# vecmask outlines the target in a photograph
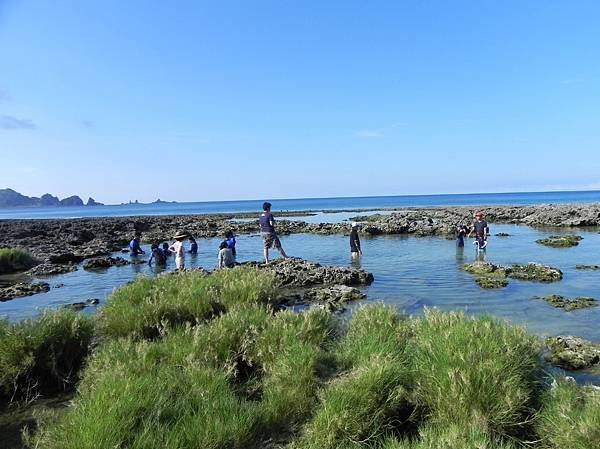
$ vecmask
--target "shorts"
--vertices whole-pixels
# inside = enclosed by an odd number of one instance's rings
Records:
[[[265,232],[263,232],[262,235],[264,247],[265,249],[269,249],[273,247],[277,249],[281,249],[281,244],[279,239],[275,233]]]

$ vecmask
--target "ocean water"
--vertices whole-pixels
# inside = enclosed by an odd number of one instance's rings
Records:
[[[389,196],[365,197],[321,198],[267,200],[273,202],[273,211],[334,210],[442,206],[475,205],[528,205],[552,203],[593,203],[600,202],[600,191],[569,191],[567,192],[535,192],[467,194]],[[0,208],[0,219],[13,219],[68,218],[155,215],[178,215],[260,211],[264,200],[206,202],[112,205],[88,207]]]

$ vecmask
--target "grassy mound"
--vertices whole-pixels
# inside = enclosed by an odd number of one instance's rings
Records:
[[[541,447],[555,449],[569,448],[574,449],[590,449],[597,446],[600,439],[600,391],[592,388],[582,388],[570,382],[558,381],[553,389],[545,394],[544,405],[538,423],[538,433],[542,439]]]
[[[241,267],[230,270],[220,270],[209,276],[200,272],[186,272],[152,278],[142,277],[118,290],[112,295],[112,299],[99,312],[99,333],[110,338],[131,336],[138,338],[155,338],[166,328],[182,325],[186,323],[195,324],[214,317],[223,312],[239,305],[259,302],[265,304],[272,300],[274,289],[274,279],[271,275],[250,267]]]
[[[71,388],[78,377],[78,372],[89,350],[94,331],[93,324],[90,319],[73,311],[64,309],[56,311],[47,311],[35,319],[12,324],[5,321],[0,323],[0,397],[9,398],[30,397],[40,392]]]
[[[10,273],[27,270],[38,264],[40,262],[27,252],[19,249],[5,248],[0,248],[0,274]]]

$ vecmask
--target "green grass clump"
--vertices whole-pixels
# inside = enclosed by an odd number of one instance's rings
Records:
[[[542,442],[541,447],[552,449],[596,449],[600,441],[600,391],[591,387],[582,387],[570,382],[562,380],[556,382],[555,387],[544,395],[544,404],[538,420],[537,430]]]
[[[137,338],[154,338],[161,334],[166,328],[179,326],[188,323],[194,325],[211,318],[224,311],[244,304],[269,303],[273,295],[274,282],[272,276],[250,267],[242,267],[231,270],[221,270],[209,276],[199,272],[188,272],[154,278],[141,277],[114,292],[109,301],[98,312],[99,333],[108,338],[131,336]]]
[[[78,378],[78,372],[89,350],[94,331],[92,320],[71,310],[62,309],[54,311],[46,311],[37,318],[16,323],[0,322],[0,396],[9,397],[27,397],[45,391],[70,388]]]
[[[74,449],[126,447],[133,448],[196,448],[200,449],[245,447],[246,443],[255,437],[259,415],[256,411],[256,405],[235,395],[224,373],[191,363],[180,365],[164,362],[168,355],[162,343],[136,342],[121,340],[107,345],[92,360],[80,389],[79,397],[72,409],[63,419],[38,433],[34,440],[35,447]]]
[[[441,425],[459,422],[464,423],[475,422],[499,435],[506,435],[520,432],[533,411],[540,388],[541,370],[539,358],[539,344],[537,340],[527,335],[523,329],[506,325],[490,318],[468,318],[460,313],[444,313],[429,310],[417,327],[415,336],[410,345],[410,355],[416,399],[432,420]]]
[[[0,248],[0,274],[10,273],[27,270],[39,264],[38,260],[34,258],[31,254],[23,250],[10,248]]]
[[[510,449],[515,447],[511,443],[502,441],[491,437],[486,430],[467,423],[463,425],[457,424],[451,424],[447,426],[443,426],[427,425],[420,429],[418,438],[411,441],[406,439],[400,440],[393,438],[386,439],[379,449]]]
[[[401,320],[397,311],[389,306],[380,306],[360,308],[353,314],[344,337],[337,347],[340,367],[345,370],[344,374],[333,380],[321,394],[319,405],[312,421],[307,424],[304,438],[298,447],[307,448],[335,448],[376,442],[384,434],[402,426],[408,420],[413,408],[408,399],[409,393],[407,386],[409,372],[403,354],[410,328],[405,321]]]

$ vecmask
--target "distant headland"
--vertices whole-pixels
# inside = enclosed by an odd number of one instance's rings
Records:
[[[45,194],[40,197],[31,197],[24,195],[9,188],[4,189],[0,189],[0,207],[57,207],[80,206],[100,206],[104,204],[97,202],[92,198],[88,198],[86,204],[79,196],[75,195],[61,199],[48,193]]]

